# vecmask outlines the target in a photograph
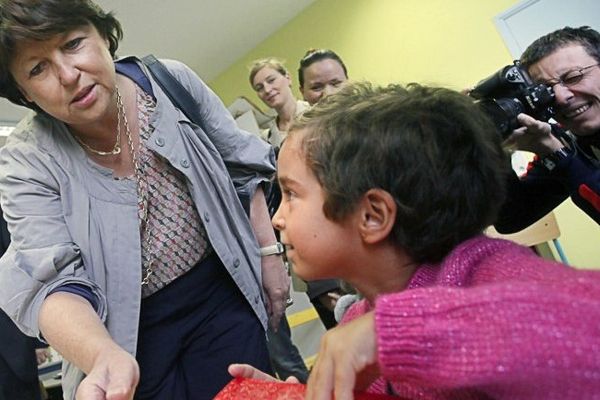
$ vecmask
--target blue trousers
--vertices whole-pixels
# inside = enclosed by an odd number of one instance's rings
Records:
[[[137,357],[140,367],[140,380],[135,399],[172,400],[196,400],[211,399],[232,379],[226,370],[230,363],[248,363],[266,372],[271,373],[264,329],[249,305],[216,255],[212,255],[194,267],[187,273],[156,293],[142,300]]]

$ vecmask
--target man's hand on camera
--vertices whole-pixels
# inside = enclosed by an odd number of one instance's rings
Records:
[[[554,152],[559,149],[564,147],[564,144],[553,135],[551,131],[551,127],[549,123],[537,120],[529,115],[523,113],[518,115],[517,119],[522,126],[512,132],[512,133],[504,143],[507,147],[511,147],[517,150],[522,150],[532,152],[540,156],[544,156]]]

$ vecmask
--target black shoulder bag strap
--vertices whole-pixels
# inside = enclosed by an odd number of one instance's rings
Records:
[[[189,120],[203,128],[202,119],[198,109],[196,101],[188,91],[169,71],[154,55],[150,54],[142,58],[142,62],[149,70],[153,77],[174,105],[184,113]]]

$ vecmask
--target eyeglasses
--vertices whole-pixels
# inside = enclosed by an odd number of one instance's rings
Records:
[[[600,62],[592,65],[573,70],[567,72],[557,79],[552,79],[545,82],[547,86],[553,87],[558,84],[559,84],[565,87],[571,87],[577,84],[582,80],[585,75],[584,71],[600,65]]]

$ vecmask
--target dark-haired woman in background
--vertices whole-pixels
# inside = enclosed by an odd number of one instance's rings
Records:
[[[305,101],[312,105],[316,103],[322,98],[339,91],[348,80],[347,67],[339,56],[334,51],[327,49],[309,49],[301,60],[298,71],[299,87]],[[309,281],[307,293],[320,317],[328,328],[335,326],[336,322],[354,299],[354,295],[344,296],[340,305],[336,307],[341,295],[345,292],[353,293],[354,289],[342,282],[333,288],[332,280]]]
[[[347,69],[343,61],[336,53],[331,50],[325,49],[310,49],[300,61],[300,65],[298,71],[300,90],[305,101],[312,105],[319,101],[323,97],[338,91],[348,79]]]

